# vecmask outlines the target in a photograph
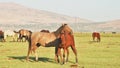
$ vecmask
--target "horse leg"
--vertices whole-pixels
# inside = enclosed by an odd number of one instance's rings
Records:
[[[99,42],[99,38],[97,36],[97,42]]]
[[[58,53],[56,53],[60,56],[60,60],[62,61],[59,62],[63,62],[61,52],[61,48],[58,48]]]
[[[29,56],[31,52],[31,48],[28,48],[28,53],[26,59],[28,62],[29,60]]]
[[[98,38],[100,43],[101,40],[100,37]]]
[[[93,41],[95,41],[95,37],[93,37]]]
[[[35,52],[36,49],[33,50],[33,51],[35,55],[35,60],[38,61],[38,55],[36,51]]]
[[[66,49],[67,51],[67,55],[66,62],[68,62],[69,52],[68,48]]]
[[[71,47],[75,55],[76,61],[76,63],[78,63],[77,52],[76,48],[74,48],[76,47],[72,45]]]
[[[15,42],[15,37],[13,37],[13,42]]]
[[[19,38],[17,38],[17,43],[19,40]]]
[[[58,47],[55,47],[55,60],[58,64],[59,63],[58,52]]]
[[[65,53],[66,49],[64,47],[63,49],[63,65],[65,62]]]

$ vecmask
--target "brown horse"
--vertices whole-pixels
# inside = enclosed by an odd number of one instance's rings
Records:
[[[41,46],[46,47],[52,47],[56,46],[54,47],[59,46],[60,42],[60,39],[59,39],[61,31],[63,30],[68,31],[72,33],[72,31],[70,27],[66,24],[63,24],[60,28],[55,31],[50,33],[40,32],[36,32],[32,33],[31,37],[29,41],[28,53],[26,59],[28,62],[29,58],[29,54],[32,52],[36,53],[35,54],[35,60],[38,61],[38,56],[36,52],[36,49]],[[57,54],[57,50],[54,51],[56,51],[55,54]],[[56,47],[55,49],[57,49]],[[57,61],[57,60],[56,59],[56,61]]]
[[[50,33],[49,30],[42,30],[39,32],[43,32]]]
[[[93,40],[94,42],[96,37],[98,43],[99,42],[101,41],[100,34],[101,33],[95,32],[92,33]]]
[[[17,38],[21,41],[22,39],[22,42],[24,37],[26,42],[27,39],[28,41],[32,33],[31,31],[23,29],[22,29],[20,30],[19,30],[18,34],[19,32],[19,38]]]
[[[0,39],[3,43],[4,40],[5,43],[4,34],[4,33],[1,29],[0,31]]]
[[[63,65],[65,62],[65,52],[67,52],[67,54],[66,63],[68,60],[69,52],[68,47],[71,47],[75,55],[76,61],[76,63],[78,63],[77,52],[75,46],[74,38],[73,34],[72,34],[69,32],[63,30],[60,35],[61,43],[57,48],[58,48],[57,51],[58,49],[57,54],[57,59],[59,54]],[[63,57],[61,57],[61,47],[63,50]],[[58,60],[59,62],[59,59]]]

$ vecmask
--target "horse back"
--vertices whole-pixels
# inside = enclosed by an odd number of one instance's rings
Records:
[[[46,46],[48,43],[49,45],[53,43],[51,42],[53,42],[56,40],[56,36],[52,33],[39,32],[34,32],[33,34],[32,32],[31,39],[32,43],[37,44],[38,43],[44,46]]]

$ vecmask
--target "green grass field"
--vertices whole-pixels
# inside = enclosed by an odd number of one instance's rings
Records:
[[[74,34],[76,46],[78,54],[78,58],[79,62],[78,64],[79,66],[78,68],[111,68],[120,68],[120,34],[110,34],[112,33],[103,34],[102,32],[101,37],[101,41],[100,43],[94,42],[92,42],[92,38],[90,33],[76,33]],[[39,47],[37,50],[39,56],[39,60],[38,62],[34,61],[34,54],[31,54],[30,56],[30,60],[28,63],[25,59],[27,54],[28,47],[28,43],[26,42],[11,42],[9,41],[13,39],[10,37],[8,37],[7,40],[7,42],[0,42],[0,68],[33,68],[71,68],[70,66],[75,63],[75,57],[71,49],[72,48],[69,48],[70,52],[69,58],[69,62],[63,65],[61,65],[55,62],[54,57],[54,47],[48,48],[43,47]]]

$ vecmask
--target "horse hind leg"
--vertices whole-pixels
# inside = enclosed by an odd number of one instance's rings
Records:
[[[95,37],[93,37],[93,41],[95,41]]]
[[[100,43],[101,39],[99,36],[99,41]]]
[[[65,49],[63,49],[63,65],[65,62]]]
[[[29,56],[32,51],[31,49],[28,49],[28,53],[26,59],[28,62],[29,60]]]
[[[30,53],[34,52],[35,57],[35,61],[38,61],[38,55],[36,51],[37,48],[30,48],[28,51],[27,57],[26,60],[29,61],[29,57]]]
[[[59,48],[57,47],[55,47],[55,60],[58,64],[59,62],[58,54],[59,52],[58,53]]]
[[[38,55],[36,51],[35,52],[36,49],[33,50],[33,51],[35,55],[35,61],[38,61]]]
[[[71,47],[73,52],[74,52],[76,61],[76,63],[78,63],[77,52],[76,48],[74,48],[76,47],[72,45]]]
[[[61,48],[58,48],[58,54],[60,57],[60,61],[61,59],[60,63],[64,61],[62,59]]]

